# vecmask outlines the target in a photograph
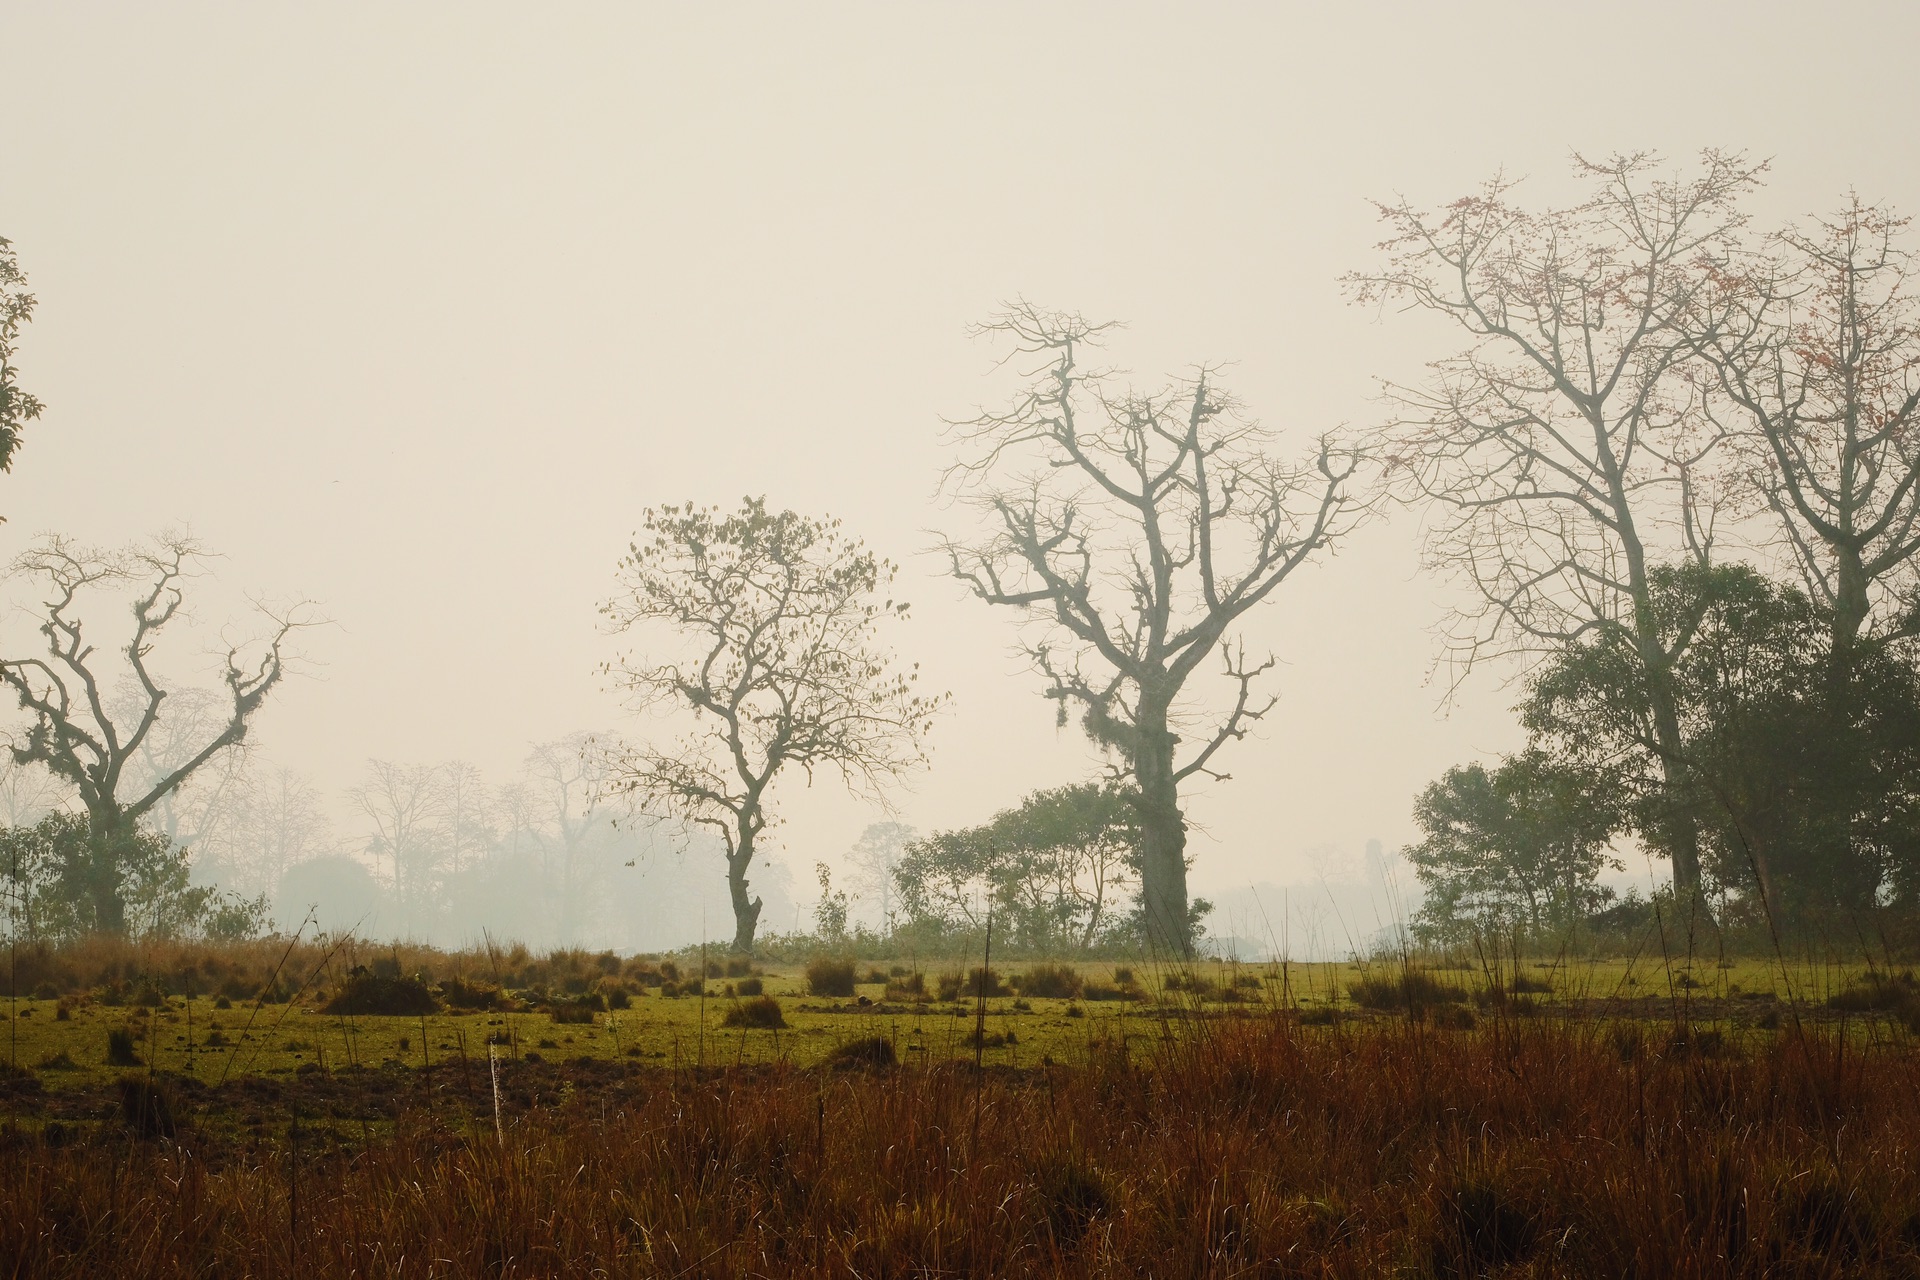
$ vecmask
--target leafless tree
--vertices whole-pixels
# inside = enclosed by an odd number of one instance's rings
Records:
[[[1138,392],[1080,364],[1108,327],[1019,302],[979,330],[984,336],[1012,342],[1011,359],[1031,358],[1030,383],[1008,408],[950,426],[963,456],[947,477],[951,490],[982,510],[990,531],[981,541],[943,541],[951,572],[985,602],[1019,608],[1032,623],[1022,645],[1058,703],[1061,724],[1076,706],[1088,735],[1118,756],[1135,784],[1143,837],[1142,894],[1150,945],[1175,955],[1191,954],[1193,927],[1187,893],[1186,824],[1179,800],[1180,786],[1195,775],[1226,779],[1213,765],[1221,748],[1267,714],[1275,700],[1256,700],[1252,686],[1275,660],[1249,661],[1234,636],[1237,622],[1297,570],[1350,529],[1366,507],[1354,484],[1359,455],[1323,436],[1302,465],[1283,464],[1268,452],[1269,439],[1218,386],[1210,367],[1154,391]],[[1188,682],[1209,659],[1218,661],[1231,705],[1224,715],[1207,714]],[[1201,724],[1192,748],[1182,753],[1183,730]]]
[[[440,794],[438,808],[444,827],[442,842],[452,875],[459,876],[464,866],[470,867],[495,846],[495,834],[493,821],[498,793],[485,783],[477,766],[465,761],[451,761],[439,766],[437,784]]]
[[[203,766],[243,741],[253,718],[285,673],[289,640],[297,630],[317,622],[305,604],[282,610],[263,609],[266,636],[255,643],[229,642],[224,660],[225,712],[206,738],[155,779],[135,781],[134,767],[147,740],[161,722],[168,694],[148,662],[164,631],[181,616],[187,582],[206,553],[187,536],[172,535],[112,553],[83,548],[58,535],[46,538],[15,561],[13,572],[44,589],[39,628],[45,643],[45,655],[0,659],[0,678],[32,720],[14,755],[18,764],[40,764],[74,787],[89,819],[90,858],[88,888],[94,928],[114,934],[126,931],[123,856],[142,818]],[[131,636],[118,652],[138,688],[129,719],[111,714],[102,657],[87,638],[81,613],[84,599],[127,587],[134,588]]]
[[[21,765],[8,753],[0,757],[0,825],[11,828],[30,826],[70,801],[72,789],[63,783],[43,765]]]
[[[896,914],[897,894],[895,875],[906,846],[917,835],[913,827],[896,821],[884,821],[869,825],[849,852],[848,860],[855,872],[854,886],[858,893],[873,900],[877,909],[879,928],[891,929]]]
[[[591,856],[595,842],[611,835],[611,814],[605,805],[610,783],[610,763],[596,735],[577,733],[564,738],[536,745],[526,759],[526,772],[534,803],[543,809],[544,823],[533,828],[558,879],[558,937],[567,945],[576,945],[586,912],[589,891],[599,870]]]
[[[382,860],[391,868],[394,894],[408,923],[418,925],[430,904],[445,851],[445,790],[440,766],[397,763],[373,758],[368,763],[366,779],[349,794],[373,827],[367,847],[377,866]]]
[[[10,470],[13,458],[19,446],[24,424],[38,417],[44,408],[39,400],[19,388],[14,360],[16,342],[23,327],[31,320],[36,300],[26,289],[26,277],[19,267],[10,241],[0,236],[0,471]]]
[[[916,694],[917,668],[903,673],[877,641],[880,626],[906,616],[907,604],[880,598],[897,570],[840,532],[838,523],[767,510],[763,499],[748,499],[737,513],[683,506],[651,509],[620,567],[621,594],[602,608],[616,631],[645,624],[669,631],[686,656],[676,661],[622,659],[608,669],[637,707],[690,714],[693,726],[677,740],[628,749],[619,758],[610,784],[644,812],[706,827],[722,837],[736,927],[733,949],[750,953],[763,901],[750,894],[748,876],[759,841],[773,820],[768,791],[783,770],[833,770],[853,789],[880,798],[879,787],[925,763],[924,738],[944,698]]]
[[[1906,637],[1920,631],[1920,596],[1915,596],[1914,561],[1920,550],[1920,314],[1913,285],[1913,254],[1899,243],[1908,221],[1855,198],[1839,214],[1777,235],[1767,252],[1708,264],[1717,292],[1697,345],[1720,395],[1706,401],[1756,460],[1751,475],[1779,522],[1811,596],[1831,610],[1833,652],[1842,661],[1864,631]]]
[[[1625,640],[1643,670],[1669,783],[1676,789],[1686,756],[1669,677],[1699,620],[1663,630],[1653,605],[1652,578],[1660,564],[1708,561],[1726,489],[1711,465],[1718,437],[1684,368],[1697,343],[1729,320],[1699,264],[1734,251],[1742,219],[1737,203],[1760,172],[1738,155],[1708,152],[1691,176],[1661,177],[1658,158],[1638,153],[1575,166],[1592,194],[1571,208],[1531,212],[1511,202],[1512,183],[1499,177],[1435,215],[1401,202],[1379,206],[1390,231],[1383,268],[1348,277],[1358,300],[1430,311],[1453,323],[1468,339],[1460,353],[1435,362],[1429,386],[1386,388],[1399,413],[1383,444],[1392,481],[1427,512],[1428,562],[1467,588],[1448,640],[1456,680],[1486,657],[1551,653],[1603,631]],[[1700,884],[1698,830],[1677,806],[1660,835],[1679,888],[1696,894]]]

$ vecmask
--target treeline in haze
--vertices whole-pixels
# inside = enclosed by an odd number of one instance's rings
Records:
[[[1025,797],[982,797],[980,825],[922,834],[893,821],[869,830],[838,887],[823,863],[809,919],[769,854],[784,788],[829,777],[880,804],[930,764],[934,731],[951,704],[893,644],[903,618],[895,566],[834,519],[781,509],[765,500],[647,507],[600,606],[606,628],[629,646],[606,670],[637,730],[537,745],[517,781],[490,784],[468,766],[370,763],[351,797],[352,831],[332,831],[311,787],[244,754],[251,727],[322,618],[310,603],[266,604],[228,630],[210,694],[163,665],[206,553],[183,535],[104,552],[51,534],[16,557],[12,584],[38,637],[8,637],[0,677],[17,702],[7,873],[17,932],[243,932],[299,926],[317,904],[325,926],[462,941],[497,928],[524,941],[642,948],[686,941],[697,903],[701,933],[744,954],[801,931],[815,944],[938,951],[994,931],[1010,949],[1065,953],[1131,950],[1190,957],[1204,941],[1208,904],[1190,894],[1187,799],[1195,782],[1226,779],[1239,740],[1278,721],[1274,656],[1249,644],[1249,621],[1365,521],[1401,514],[1419,527],[1429,569],[1451,587],[1441,671],[1455,682],[1486,666],[1519,679],[1523,750],[1450,769],[1416,797],[1417,938],[1447,945],[1490,931],[1538,938],[1728,929],[1765,942],[1820,932],[1920,940],[1920,438],[1920,330],[1906,220],[1855,198],[1828,216],[1763,227],[1749,213],[1765,166],[1711,150],[1683,167],[1643,154],[1574,161],[1583,197],[1561,208],[1530,207],[1504,178],[1430,211],[1405,200],[1379,206],[1388,234],[1375,263],[1346,277],[1355,303],[1431,321],[1422,378],[1388,385],[1386,422],[1289,443],[1259,424],[1209,365],[1153,385],[1101,370],[1110,324],[1017,301],[979,327],[1008,381],[1002,401],[947,422],[945,492],[958,516],[938,548],[952,579],[1010,624],[1056,725],[1080,727],[1104,763],[1097,777]],[[0,240],[0,465],[43,406],[17,386],[15,344],[34,307],[10,246]],[[1649,859],[1666,888],[1618,900],[1604,882],[1629,857]]]

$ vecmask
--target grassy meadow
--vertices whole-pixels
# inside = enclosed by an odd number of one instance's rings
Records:
[[[19,1275],[314,1276],[1831,1276],[1920,1274],[1920,988],[1878,964],[1649,959],[1156,965],[996,963],[989,983],[961,964],[745,964],[676,957],[361,949],[348,944],[141,948],[94,943],[13,958],[31,993],[9,999],[0,1144],[0,1259]],[[367,1002],[420,1000],[433,1007],[369,1013]]]

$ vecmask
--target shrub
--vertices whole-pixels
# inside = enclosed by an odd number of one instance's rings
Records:
[[[1131,986],[1135,984],[1135,975],[1130,967],[1118,966],[1113,970],[1113,983],[1118,986]]]
[[[926,996],[925,977],[919,972],[907,973],[903,972],[892,977],[888,983],[884,994],[885,998],[899,1000],[924,1000]]]
[[[954,999],[1004,996],[1011,993],[997,973],[989,969],[974,967],[964,978],[958,974],[944,974],[938,980],[940,999]]]
[[[622,987],[615,987],[605,993],[604,997],[606,1006],[609,1010],[623,1010],[629,1008],[631,1003],[631,998],[627,990]]]
[[[767,1029],[783,1028],[787,1025],[779,1002],[772,997],[760,995],[733,1005],[728,1009],[722,1020],[722,1026]]]
[[[1438,1004],[1463,1003],[1467,994],[1459,988],[1442,983],[1426,972],[1407,970],[1394,979],[1369,975],[1350,985],[1349,994],[1356,1004],[1375,1010],[1407,1010],[1418,1011]]]
[[[447,1005],[456,1009],[469,1010],[500,1011],[511,1008],[513,1004],[499,987],[468,982],[456,977],[448,980],[440,986],[440,995]]]
[[[106,1060],[108,1064],[114,1066],[140,1066],[142,1062],[135,1050],[135,1042],[131,1030],[127,1028],[115,1028],[108,1031]]]
[[[860,981],[870,985],[878,984],[883,985],[888,982],[890,974],[877,967],[870,967],[865,977]]]
[[[387,976],[364,969],[356,969],[327,1004],[323,1006],[323,1012],[334,1015],[417,1016],[438,1012],[442,1006],[425,983],[417,977]]]
[[[725,976],[731,978],[743,978],[749,976],[752,972],[751,958],[742,956],[729,958],[725,965]]]
[[[605,1002],[599,995],[583,995],[572,999],[558,999],[550,1002],[549,1011],[552,1022],[559,1024],[591,1024],[596,1014],[605,1010]]]
[[[897,1061],[893,1043],[880,1035],[853,1040],[838,1046],[829,1054],[827,1060],[830,1065],[838,1067],[890,1067]]]
[[[1920,985],[1911,971],[1895,974],[1870,973],[1851,982],[1840,991],[1829,997],[1827,1004],[1834,1009],[1847,1012],[1889,1011],[1903,1014],[1920,1006]]]
[[[851,960],[818,957],[808,963],[805,973],[810,993],[816,996],[848,997],[854,995],[855,979],[855,966]]]
[[[1063,964],[1040,964],[1031,967],[1015,981],[1023,996],[1033,998],[1073,998],[1080,993],[1084,985],[1079,973],[1071,966]]]
[[[1042,1166],[1035,1177],[1036,1190],[1045,1206],[1046,1221],[1052,1237],[1063,1248],[1072,1250],[1095,1219],[1106,1216],[1111,1212],[1111,1195],[1099,1176],[1075,1161],[1059,1160]]]
[[[764,988],[763,980],[756,976],[750,976],[741,979],[735,988],[740,996],[755,997],[762,995]]]
[[[139,1137],[149,1139],[174,1137],[178,1128],[171,1090],[162,1082],[146,1076],[123,1076],[118,1083],[120,1108],[123,1124],[129,1132]]]

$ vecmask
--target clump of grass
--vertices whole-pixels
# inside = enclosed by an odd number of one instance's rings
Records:
[[[1874,972],[1858,977],[1827,999],[1828,1007],[1847,1012],[1890,1012],[1898,1014],[1909,1014],[1920,1008],[1920,982],[1910,970],[1896,974]]]
[[[938,980],[938,992],[941,1000],[972,999],[983,997],[999,997],[1011,994],[1010,989],[1005,985],[996,971],[980,967],[974,967],[964,976],[957,974],[942,974]]]
[[[323,1012],[333,1015],[376,1016],[421,1016],[438,1012],[442,1007],[424,981],[417,977],[389,975],[366,969],[355,969],[323,1008]]]
[[[174,1138],[179,1128],[172,1089],[166,1082],[149,1076],[132,1075],[122,1077],[117,1084],[122,1124],[129,1133],[144,1139]]]
[[[855,994],[855,965],[852,960],[827,957],[816,957],[807,963],[805,975],[809,991],[812,995],[826,997],[849,997]]]
[[[465,1011],[501,1011],[513,1008],[515,1003],[496,985],[469,982],[457,977],[448,979],[440,985],[440,997],[448,1007]]]
[[[779,1029],[787,1026],[780,1003],[773,996],[757,995],[752,998],[736,1003],[728,1009],[722,1019],[722,1026],[764,1029]]]
[[[136,1052],[134,1036],[130,1029],[122,1027],[109,1029],[107,1036],[106,1060],[108,1065],[129,1067],[142,1065],[142,1061]]]
[[[1085,984],[1075,967],[1063,964],[1037,964],[1030,967],[1013,981],[1023,997],[1070,999],[1079,995]]]
[[[557,1024],[591,1025],[597,1015],[605,1010],[605,1000],[597,994],[587,994],[571,998],[561,998],[550,1001],[548,1007],[551,1020]]]
[[[58,1052],[44,1057],[36,1064],[35,1069],[39,1071],[52,1071],[56,1072],[78,1070],[78,1064],[74,1062],[69,1052],[63,1049]]]
[[[747,997],[756,997],[762,995],[764,991],[764,980],[757,976],[749,976],[741,979],[736,986],[737,994]]]
[[[881,1035],[852,1040],[836,1047],[827,1057],[828,1065],[838,1067],[889,1067],[896,1064],[897,1058],[892,1041]]]
[[[1466,990],[1440,981],[1424,971],[1409,969],[1392,978],[1367,975],[1349,985],[1349,997],[1363,1008],[1378,1010],[1422,1011],[1438,1005],[1462,1003],[1468,999]]]
[[[910,1001],[924,1001],[927,997],[924,973],[902,971],[891,975],[885,990],[884,998],[889,1000]]]

